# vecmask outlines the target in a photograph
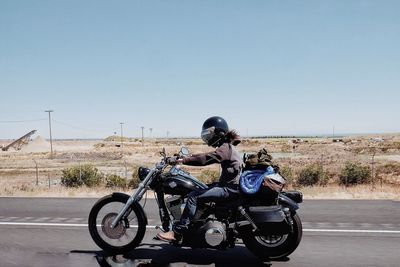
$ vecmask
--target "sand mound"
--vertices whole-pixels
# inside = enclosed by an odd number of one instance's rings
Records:
[[[24,152],[49,152],[50,150],[50,143],[48,142],[40,136],[38,136],[26,145],[21,148],[21,151]]]

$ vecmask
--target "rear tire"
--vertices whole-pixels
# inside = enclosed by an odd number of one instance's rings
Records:
[[[97,201],[94,206],[93,206],[89,215],[88,224],[90,234],[95,243],[106,252],[113,254],[122,254],[132,250],[140,244],[145,234],[147,221],[139,205],[132,204],[131,207],[132,211],[130,217],[136,220],[138,225],[130,225],[131,222],[127,220],[121,223],[112,230],[107,227],[119,211],[118,209],[123,207],[130,197],[124,194],[113,194],[104,197]],[[113,210],[103,212],[102,209],[109,204],[112,205],[116,205],[118,208]],[[122,238],[126,238],[128,241],[119,243]],[[133,232],[133,235],[127,234]]]
[[[252,253],[262,260],[267,260],[271,259],[274,260],[283,258],[291,254],[298,246],[301,240],[302,236],[302,224],[299,216],[296,214],[292,217],[293,221],[293,232],[286,235],[264,236],[256,236],[249,234],[245,235],[244,234],[242,238],[245,245]]]

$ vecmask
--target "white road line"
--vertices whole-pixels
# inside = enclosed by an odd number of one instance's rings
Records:
[[[334,232],[353,233],[383,233],[396,234],[400,234],[400,229],[399,231],[393,230],[365,230],[347,229],[303,229],[304,232]]]
[[[86,227],[89,225],[85,224],[73,224],[55,223],[44,223],[26,222],[0,222],[0,225],[19,226],[50,226],[69,227]]]
[[[368,230],[346,229],[303,229],[304,232],[336,232],[341,233],[339,232],[346,233],[377,233],[396,234],[400,234],[400,230]],[[85,224],[63,223],[47,223],[15,222],[0,222],[0,225],[17,226],[41,226],[62,227],[86,227],[89,225]],[[157,226],[153,225],[147,225],[147,228],[153,229]],[[130,226],[134,228],[139,227],[136,225],[135,225]]]

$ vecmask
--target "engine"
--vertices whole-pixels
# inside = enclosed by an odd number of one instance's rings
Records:
[[[166,198],[165,201],[167,208],[174,219],[175,220],[179,220],[181,216],[184,206],[184,204],[182,198],[183,197],[178,196],[174,195],[176,196],[171,196]]]
[[[204,240],[207,245],[214,248],[224,245],[224,242],[225,244],[227,239],[226,230],[226,225],[221,222],[214,220],[208,220],[204,225],[204,226],[199,229],[200,235],[203,235]]]
[[[216,219],[212,219],[208,218],[207,220],[201,220],[197,221],[191,231],[189,231],[187,235],[184,235],[183,239],[183,243],[189,246],[201,248],[205,247],[218,248],[223,248],[228,246],[226,226],[227,225]],[[167,208],[172,216],[174,221],[176,221],[180,219],[184,205],[183,201],[181,196],[171,196],[167,198],[166,197],[165,201]],[[198,211],[196,217],[201,215],[202,211]]]

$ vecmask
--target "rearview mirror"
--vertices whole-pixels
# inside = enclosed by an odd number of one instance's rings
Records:
[[[182,147],[180,151],[180,153],[184,156],[188,156],[189,154],[189,149],[186,147]]]
[[[166,151],[164,146],[162,150],[160,153],[161,156],[166,157]]]

